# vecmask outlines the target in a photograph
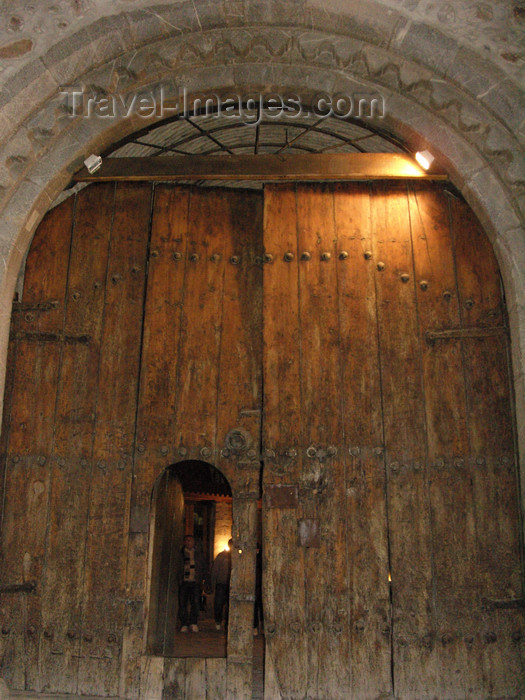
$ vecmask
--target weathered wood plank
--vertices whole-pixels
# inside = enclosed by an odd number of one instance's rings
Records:
[[[284,696],[303,698],[306,694],[307,663],[305,625],[304,549],[297,547],[298,506],[271,508],[269,493],[273,485],[288,484],[298,486],[302,471],[302,418],[299,393],[300,377],[298,278],[297,262],[302,251],[298,249],[295,192],[294,186],[268,186],[265,190],[264,225],[264,248],[279,264],[267,263],[263,271],[263,303],[264,337],[263,355],[264,389],[263,441],[265,465],[263,475],[263,535],[269,549],[263,548],[263,604],[265,612],[266,668],[273,671]],[[282,263],[286,252],[292,252],[295,258],[289,263]],[[290,648],[294,650],[294,662],[289,661]],[[268,686],[274,687],[273,678]]]
[[[475,507],[478,558],[476,576],[479,598],[513,598],[518,596],[522,584],[521,580],[517,480],[517,463],[511,411],[511,396],[507,349],[504,337],[462,339],[468,411],[468,426],[471,449],[471,474]],[[459,297],[463,324],[467,326],[496,327],[506,323],[497,264],[489,241],[465,203],[453,202],[452,207],[452,224],[454,233]],[[484,691],[499,696],[517,696],[525,684],[525,668],[523,662],[523,642],[512,638],[524,625],[523,611],[511,609],[504,611],[485,609],[482,613],[482,624],[476,636],[476,645],[484,671]]]
[[[340,489],[347,503],[340,505],[345,531],[340,534],[348,569],[348,599],[341,642],[348,648],[352,697],[359,698],[385,696],[392,692],[391,670],[389,565],[385,493],[386,485],[383,445],[383,431],[374,268],[374,261],[367,256],[372,247],[370,225],[370,192],[367,184],[345,184],[334,187],[334,212],[339,252],[346,252],[348,257],[337,262],[341,361],[341,395],[344,443],[349,449],[345,480]]]
[[[42,629],[41,612],[42,578],[45,561],[48,506],[56,397],[60,362],[60,348],[21,340],[17,344],[17,355],[7,444],[4,502],[8,509],[3,520],[2,535],[2,568],[0,582],[4,585],[32,580],[38,583],[36,595],[18,594],[0,598],[1,628],[6,631],[0,638],[0,650],[2,657],[2,676],[11,688],[39,689],[38,666],[38,648]],[[51,331],[62,330],[63,314],[74,205],[72,198],[53,210],[44,218],[36,233],[26,264],[25,285],[22,302],[27,307],[36,307],[43,299],[57,302],[47,312],[35,311],[15,312],[17,328]],[[31,527],[19,527],[28,517]]]
[[[151,157],[135,158],[108,158],[104,160],[100,169],[91,175],[84,167],[73,178],[79,182],[97,182],[117,180],[163,180],[225,180],[240,179],[245,181],[312,180],[323,181],[334,180],[395,179],[410,178],[440,180],[448,180],[448,175],[434,169],[430,172],[424,171],[412,157],[403,154],[364,153],[325,154],[295,154],[291,156],[270,154],[205,156],[158,158]]]
[[[477,573],[474,505],[468,455],[469,451],[465,389],[462,367],[461,347],[458,340],[430,345],[424,341],[430,330],[459,327],[459,310],[447,197],[441,190],[423,184],[409,188],[410,221],[414,254],[414,267],[420,332],[428,445],[428,473],[432,531],[435,638],[426,642],[434,645],[434,652],[440,672],[437,678],[436,692],[442,697],[457,698],[471,697],[483,693],[481,666],[475,667],[476,656],[468,663],[468,646],[465,641],[479,625],[479,596],[477,590]]]
[[[175,475],[171,474],[168,492],[168,515],[171,521],[170,526],[167,530],[169,559],[167,563],[169,574],[166,578],[164,593],[165,598],[164,611],[164,655],[172,655],[176,652],[175,643],[176,631],[178,627],[178,584],[181,574],[181,563],[180,552],[183,545],[184,529],[184,497],[181,484]],[[158,618],[162,620],[162,614]],[[150,605],[152,600],[150,595]]]
[[[66,312],[64,331],[68,334],[89,334],[93,341],[88,345],[63,345],[55,427],[50,504],[49,535],[45,575],[43,581],[42,621],[49,634],[43,638],[41,654],[43,688],[51,692],[76,692],[80,647],[82,588],[85,546],[89,500],[89,485],[92,478],[91,459],[95,414],[105,280],[114,200],[114,185],[98,185],[84,190],[78,195],[68,281]]]
[[[80,652],[78,689],[82,694],[113,695],[118,694],[118,670],[120,666],[121,632],[124,618],[125,570],[131,482],[131,460],[135,428],[147,246],[148,245],[151,191],[150,186],[123,183],[116,187],[109,257],[108,261],[97,395],[96,419],[93,452],[95,471],[90,495],[83,592],[82,637]]]
[[[402,697],[419,699],[433,696],[431,690],[436,684],[436,670],[433,653],[423,642],[433,631],[431,609],[432,580],[431,541],[426,467],[426,430],[422,389],[421,362],[415,287],[402,282],[401,275],[410,273],[413,267],[406,186],[373,184],[372,205],[373,257],[375,266],[379,327],[379,339],[388,481],[387,490],[393,605],[394,691]]]

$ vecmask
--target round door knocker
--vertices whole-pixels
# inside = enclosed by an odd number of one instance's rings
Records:
[[[252,445],[253,441],[250,434],[242,428],[235,428],[226,435],[225,442],[225,447],[232,453],[237,454],[247,451]]]

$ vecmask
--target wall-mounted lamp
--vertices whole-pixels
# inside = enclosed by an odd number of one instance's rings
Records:
[[[435,158],[427,149],[423,151],[419,151],[414,155],[417,161],[424,170],[428,170],[431,166]]]
[[[84,164],[90,174],[94,173],[101,167],[102,163],[102,157],[92,154],[84,161]]]

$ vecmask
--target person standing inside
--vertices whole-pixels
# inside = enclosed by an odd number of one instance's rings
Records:
[[[192,632],[198,632],[198,618],[201,587],[204,576],[204,558],[200,547],[195,544],[194,536],[186,535],[184,539],[184,544],[181,551],[181,578],[179,588],[179,617],[181,624],[180,631],[184,633],[188,632],[188,625]]]
[[[224,611],[225,625],[227,627],[231,567],[231,549],[234,540],[230,539],[228,543],[228,548],[218,554],[213,563],[211,581],[215,592],[214,605],[214,614],[216,630],[220,630],[223,617],[223,609]]]

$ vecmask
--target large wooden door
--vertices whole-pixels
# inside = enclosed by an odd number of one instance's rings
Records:
[[[377,184],[270,186],[265,191],[264,241],[267,264],[264,270],[264,540],[266,635],[266,697],[335,699],[388,697],[405,698],[517,697],[525,685],[516,454],[513,434],[505,314],[497,266],[490,245],[467,207],[433,185]]]

